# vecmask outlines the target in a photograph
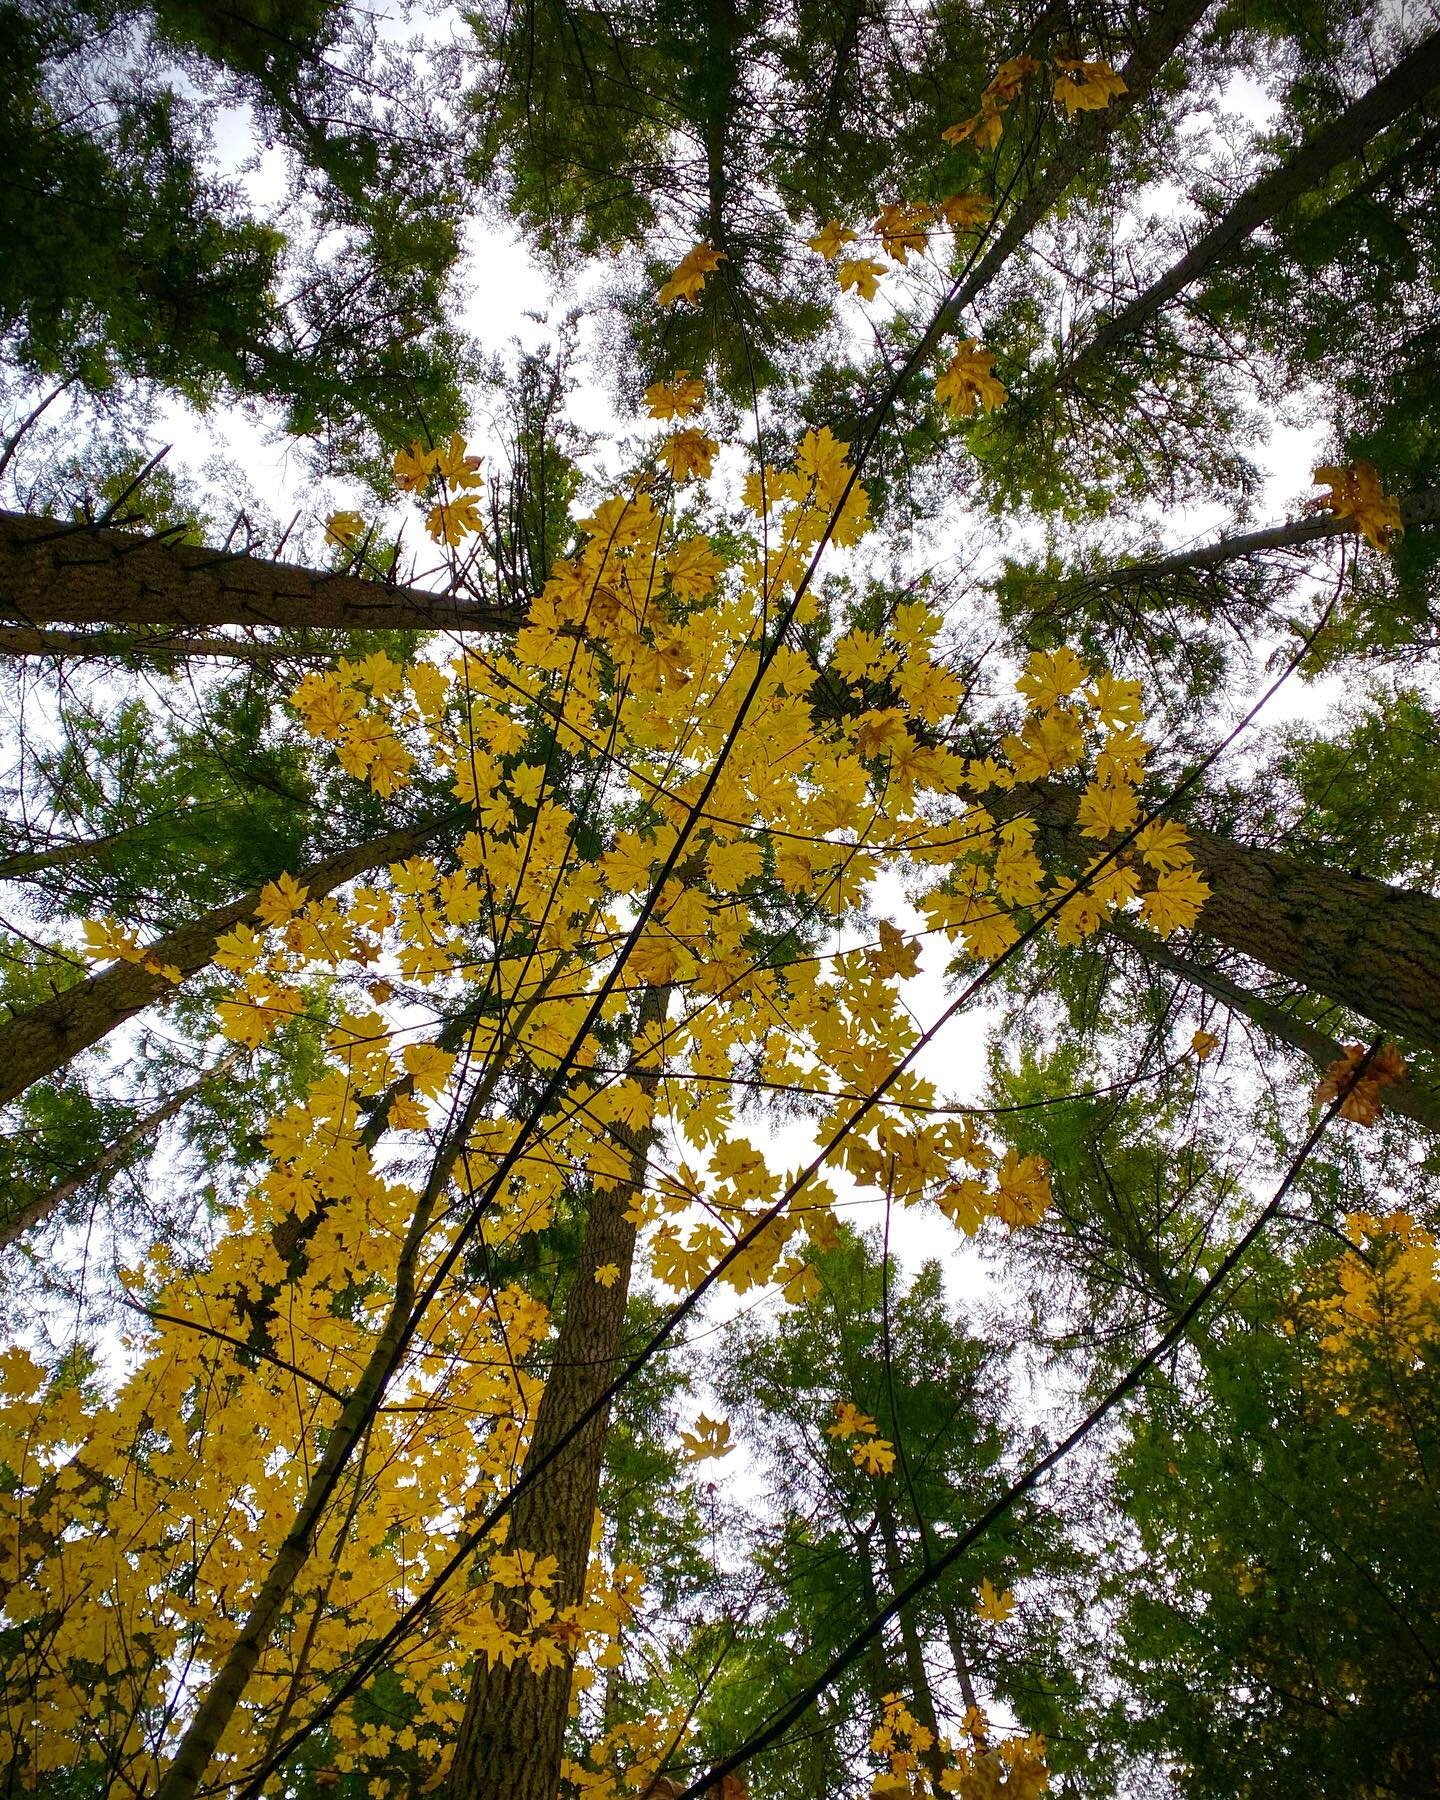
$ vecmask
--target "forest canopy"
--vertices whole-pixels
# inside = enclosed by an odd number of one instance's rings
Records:
[[[1440,10],[1430,4],[891,5],[889,0],[617,0],[614,5],[0,0],[0,675],[5,735],[0,873],[0,1761],[14,1796],[736,1800],[1420,1796],[1440,1789],[1440,1157],[1440,206]]]

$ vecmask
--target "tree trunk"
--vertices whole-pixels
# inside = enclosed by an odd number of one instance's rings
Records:
[[[1440,1048],[1440,902],[1430,895],[1296,858],[1187,826],[1194,861],[1212,890],[1193,928],[1196,934],[1226,945],[1310,992],[1330,998],[1401,1039],[1431,1049]],[[1061,861],[1076,868],[1094,859],[1099,847],[1073,828],[1079,795],[1057,783],[1021,784],[990,807],[995,816],[1033,813]]]
[[[1319,185],[1338,164],[1358,154],[1373,137],[1423,101],[1440,82],[1440,33],[1432,32],[1407,54],[1390,73],[1326,127],[1305,141],[1280,165],[1253,183],[1173,267],[1098,329],[1071,366],[1071,376],[1109,355],[1121,342],[1137,333],[1157,312],[1200,279],[1290,203]]]
[[[139,1118],[93,1158],[50,1189],[26,1197],[16,1192],[6,1196],[6,1210],[0,1221],[0,1251],[9,1246],[26,1231],[56,1211],[87,1182],[115,1167],[132,1147],[150,1137],[202,1091],[207,1083],[233,1066],[239,1051],[228,1055],[193,1082],[175,1092],[147,1114]]]
[[[979,1704],[959,1622],[953,1607],[942,1600],[941,1607],[946,1636],[957,1681],[967,1710],[980,1711]]]
[[[1267,1035],[1307,1056],[1321,1074],[1345,1054],[1345,1047],[1319,1029],[1233,981],[1220,972],[1179,955],[1154,934],[1123,924],[1110,924],[1107,933],[1155,965],[1210,994],[1229,1009],[1249,1019]],[[1429,1132],[1440,1135],[1440,1096],[1404,1078],[1383,1086],[1384,1110],[1405,1117]]]
[[[0,1025],[0,1103],[9,1102],[31,1084],[55,1073],[81,1051],[94,1045],[121,1024],[173,990],[172,981],[138,964],[119,962]],[[352,847],[296,873],[311,898],[319,898],[370,869],[415,853],[445,825],[446,819],[431,819]],[[254,920],[260,892],[253,890],[144,946],[148,958],[158,964],[174,966],[186,977],[212,962],[218,937],[240,922]]]
[[[612,1126],[630,1155],[630,1186],[593,1196],[527,1457],[543,1458],[598,1399],[613,1377],[620,1351],[636,1240],[636,1226],[625,1216],[644,1181],[652,1133]],[[453,1800],[556,1800],[572,1678],[572,1658],[566,1653],[563,1663],[537,1674],[522,1655],[510,1667],[477,1660],[457,1741],[447,1790]],[[541,1479],[519,1497],[512,1511],[507,1547],[557,1559],[557,1575],[549,1594],[558,1611],[582,1600],[608,1423],[607,1411],[593,1417]],[[650,989],[639,1008],[641,1027],[665,1017],[669,989]],[[632,1066],[632,1075],[647,1093],[653,1093],[659,1071]],[[609,1287],[594,1279],[597,1268],[617,1266],[620,1277]]]
[[[124,663],[140,658],[160,660],[224,660],[260,665],[333,659],[336,653],[333,644],[190,635],[172,631],[78,630],[53,630],[24,626],[0,626],[0,657],[48,659],[52,661],[65,658]]]
[[[959,324],[965,312],[1013,256],[1032,230],[1048,215],[1117,128],[1141,104],[1172,55],[1207,11],[1210,0],[1172,0],[1158,9],[1121,71],[1127,90],[1104,109],[1085,113],[1069,124],[1056,155],[1027,195],[1017,204],[982,257],[923,336],[913,359],[918,367]]]
[[[105,859],[105,853],[115,845],[132,842],[138,837],[160,833],[188,812],[193,815],[199,808],[183,808],[170,815],[146,819],[106,834],[48,844],[40,848],[14,851],[0,859],[0,880],[18,880],[34,874],[93,858]]]
[[[937,1800],[944,1800],[940,1781],[945,1765],[939,1746],[940,1731],[921,1640],[911,1607],[900,1611],[899,1623],[908,1684],[912,1694],[911,1710],[916,1720],[929,1731],[934,1742],[921,1758]],[[895,1518],[888,1494],[882,1491],[877,1504],[877,1517],[884,1547],[887,1581],[892,1594],[899,1592],[904,1583],[904,1574]]]
[[[315,1465],[296,1515],[276,1548],[246,1618],[214,1672],[156,1790],[153,1800],[193,1800],[274,1630],[278,1618],[312,1552],[322,1519],[349,1459],[371,1424],[413,1326],[418,1262],[439,1202],[489,1091],[483,1078],[435,1154],[398,1256],[392,1296],[382,1328],[360,1374],[327,1435],[323,1454]]]
[[[393,586],[348,574],[316,572],[290,564],[149,537],[138,533],[29,515],[0,513],[0,615],[29,627],[39,624],[276,628],[463,630],[515,630],[517,612],[407,585]]]
[[[1151,585],[1170,578],[1203,574],[1236,560],[1274,550],[1295,549],[1317,540],[1353,533],[1356,528],[1350,519],[1325,512],[1253,532],[1225,536],[1207,545],[1066,578],[1061,585],[1061,595],[1070,586],[1116,588]],[[1440,490],[1430,489],[1400,498],[1402,524],[1408,529],[1440,522]]]

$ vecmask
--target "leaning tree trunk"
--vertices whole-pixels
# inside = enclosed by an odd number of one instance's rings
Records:
[[[1106,109],[1084,113],[1070,125],[1050,163],[1001,224],[991,243],[925,332],[912,356],[912,366],[919,367],[960,323],[968,309],[1011,260],[1031,232],[1045,219],[1135,110],[1142,107],[1163,69],[1209,8],[1210,0],[1170,0],[1144,19],[1145,26],[1121,72],[1127,88]]]
[[[1440,901],[1429,895],[1188,827],[1194,861],[1212,890],[1192,930],[1236,950],[1308,991],[1332,999],[1406,1042],[1440,1050]],[[990,809],[1010,816],[1029,811],[1041,822],[1043,838],[1060,862],[1076,869],[1093,860],[1098,847],[1073,827],[1079,796],[1055,782],[1019,785]]]
[[[34,515],[0,513],[0,617],[27,627],[45,625],[204,628],[231,626],[259,628],[514,630],[519,619],[516,610],[483,604],[458,595],[302,567],[108,527],[80,524]]]
[[[1284,162],[1253,183],[1166,273],[1097,330],[1070,369],[1071,377],[1108,357],[1121,342],[1137,333],[1155,314],[1217,266],[1282,209],[1321,184],[1338,164],[1359,154],[1372,138],[1422,102],[1440,82],[1440,33],[1433,32],[1419,42],[1386,76],[1338,117],[1299,146]]]
[[[1231,562],[1256,555],[1301,548],[1313,542],[1356,532],[1354,521],[1347,516],[1324,512],[1252,532],[1225,536],[1203,546],[1068,577],[1062,585],[1118,587],[1153,585],[1175,577],[1204,575]],[[1407,529],[1440,523],[1440,490],[1430,489],[1403,496],[1399,501],[1402,526]]]
[[[1265,1034],[1306,1056],[1321,1074],[1345,1055],[1345,1047],[1322,1031],[1251,990],[1240,986],[1220,971],[1178,954],[1152,933],[1123,923],[1112,922],[1106,927],[1108,934],[1138,953],[1146,961],[1207,992],[1229,1010],[1251,1020]],[[1405,1078],[1384,1085],[1384,1110],[1407,1118],[1427,1131],[1440,1136],[1440,1095]]]
[[[127,1152],[154,1135],[210,1083],[233,1066],[239,1055],[238,1049],[223,1058],[196,1080],[173,1093],[147,1114],[141,1116],[84,1164],[48,1189],[27,1194],[17,1189],[4,1197],[0,1223],[0,1251],[6,1248],[34,1226],[54,1213],[88,1183],[102,1177],[124,1160]]]
[[[169,977],[135,963],[119,962],[0,1025],[0,1104],[11,1100],[31,1084],[55,1073],[79,1052],[98,1043],[115,1028],[175,989]],[[313,900],[369,870],[415,853],[447,823],[444,817],[418,823],[350,848],[296,873],[296,879]],[[260,893],[253,890],[197,918],[144,947],[148,960],[179,969],[184,978],[212,962],[218,938],[239,923],[254,921]]]
[[[636,1245],[636,1226],[627,1215],[645,1176],[652,1132],[611,1126],[630,1157],[630,1186],[593,1195],[525,1466],[547,1456],[601,1398],[612,1379],[621,1350],[627,1298]],[[522,1654],[508,1666],[478,1659],[455,1748],[448,1789],[451,1800],[554,1800],[558,1790],[572,1678],[572,1657],[537,1674]],[[608,1409],[599,1409],[512,1509],[507,1547],[557,1559],[557,1574],[549,1595],[558,1611],[582,1600],[608,1425]],[[648,989],[640,1011],[641,1026],[664,1017],[669,989]],[[631,1074],[647,1092],[653,1092],[659,1072],[634,1066]],[[596,1280],[596,1270],[608,1265],[618,1267],[619,1277],[609,1286]]]

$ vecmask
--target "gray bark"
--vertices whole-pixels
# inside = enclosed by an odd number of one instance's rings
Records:
[[[30,627],[61,624],[90,628],[107,625],[207,628],[227,626],[343,629],[514,630],[517,612],[417,587],[309,570],[295,565],[180,543],[108,527],[80,525],[38,516],[0,513],[0,617]]]

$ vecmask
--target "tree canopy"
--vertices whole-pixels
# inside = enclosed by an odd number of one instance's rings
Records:
[[[0,1377],[0,1747],[8,1794],[724,1800],[1429,1794],[1440,1780],[1435,1460],[1440,1450],[1440,898],[1435,830],[1439,21],[1432,7],[794,4],[360,6],[21,4],[1,5],[7,256],[0,279],[0,660],[7,734],[0,940],[0,1247],[6,1266]],[[517,240],[551,300],[505,344],[468,302]],[[286,454],[286,516],[192,448],[232,421]]]

